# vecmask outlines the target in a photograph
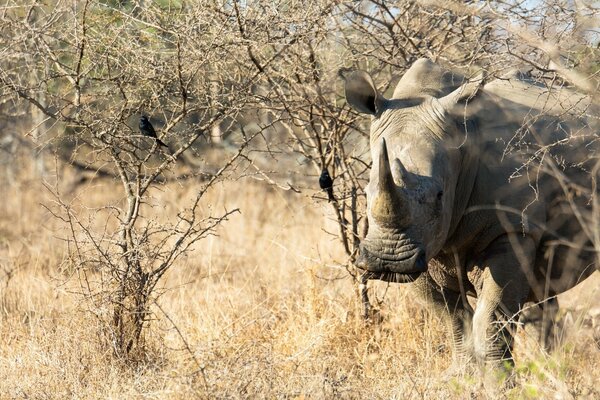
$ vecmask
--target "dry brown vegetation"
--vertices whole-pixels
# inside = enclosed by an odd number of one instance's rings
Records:
[[[344,268],[338,265],[346,260],[337,238],[324,231],[336,227],[325,201],[312,199],[312,190],[296,195],[248,179],[214,186],[202,204],[203,210],[239,207],[241,212],[220,228],[217,235],[203,241],[167,275],[157,311],[144,337],[145,356],[130,364],[114,357],[111,348],[98,333],[103,326],[76,293],[81,289],[66,267],[66,246],[59,238],[64,227],[41,206],[53,201],[47,189],[43,187],[31,162],[22,158],[14,184],[2,183],[3,200],[0,211],[0,264],[2,268],[1,293],[0,398],[89,398],[158,398],[494,398],[499,395],[486,392],[477,373],[444,374],[451,362],[450,342],[442,320],[414,302],[406,285],[372,284],[372,299],[381,310],[382,321],[366,323],[361,316],[361,307],[354,283]],[[550,354],[543,353],[536,341],[521,331],[517,351],[515,387],[504,389],[509,398],[597,398],[600,356],[598,341],[598,276],[579,288],[561,296],[563,329],[559,346]],[[195,185],[168,184],[155,198],[166,209],[161,218],[169,219],[180,204],[195,194]],[[100,179],[80,188],[71,198],[81,193],[103,205],[118,198],[115,181]],[[60,171],[67,181],[69,170]],[[51,173],[45,180],[50,183],[54,178]]]
[[[546,0],[544,14],[526,1],[433,4],[429,1],[266,1],[90,0],[34,2],[7,0],[0,5],[0,314],[0,399],[121,398],[398,398],[600,398],[600,317],[598,313],[598,275],[561,297],[559,344],[548,355],[526,330],[519,332],[514,380],[503,387],[489,388],[475,370],[452,370],[451,342],[443,320],[415,301],[408,285],[368,282],[374,314],[365,322],[353,263],[364,231],[364,190],[370,165],[367,121],[345,105],[340,77],[350,68],[368,69],[383,92],[388,92],[415,60],[425,56],[468,75],[483,68],[491,78],[519,64],[558,87],[569,84],[598,102],[598,61],[596,3]],[[141,114],[149,114],[169,152],[139,134],[137,123]],[[329,203],[316,190],[321,169],[328,168],[335,181],[336,201]]]

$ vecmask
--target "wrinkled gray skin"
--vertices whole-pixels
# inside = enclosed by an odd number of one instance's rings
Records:
[[[371,115],[371,151],[373,162],[367,193],[368,235],[363,241],[357,266],[370,272],[370,278],[394,282],[411,282],[416,291],[452,317],[455,340],[461,351],[480,362],[505,360],[512,364],[511,349],[514,323],[496,325],[494,321],[515,321],[525,303],[543,301],[574,286],[592,273],[598,263],[592,248],[590,193],[590,173],[596,160],[589,158],[595,149],[581,144],[598,135],[597,127],[590,127],[585,120],[573,118],[589,106],[589,99],[572,91],[549,92],[517,71],[484,85],[481,78],[466,83],[463,77],[445,70],[428,60],[423,59],[416,62],[401,79],[391,99],[385,99],[378,91],[367,72],[356,71],[346,76],[346,99],[357,111]],[[524,121],[529,121],[528,144],[514,149]],[[477,298],[474,312],[466,300],[466,295]],[[560,144],[541,150],[543,146],[563,140]],[[582,138],[566,140],[571,134]]]

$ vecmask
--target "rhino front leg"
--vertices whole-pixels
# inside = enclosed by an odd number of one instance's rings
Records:
[[[554,349],[556,337],[556,317],[558,313],[559,307],[558,301],[556,297],[552,297],[540,303],[528,303],[524,309],[519,320],[523,325],[526,332],[537,339],[542,349],[546,351],[550,351]]]
[[[476,268],[474,285],[477,291],[478,298],[473,320],[473,348],[475,357],[481,366],[486,363],[499,364],[503,366],[513,366],[512,350],[513,338],[519,313],[529,293],[530,289],[525,271],[530,271],[535,258],[535,242],[529,237],[503,235],[495,240],[485,251],[485,255]]]
[[[435,313],[446,316],[453,339],[453,353],[454,363],[461,367],[464,362],[464,358],[471,355],[469,338],[472,328],[472,312],[469,305],[466,308],[459,293],[446,288],[442,287],[431,278],[429,274],[424,273],[414,282],[412,286],[421,299],[425,300],[428,305],[433,308]]]

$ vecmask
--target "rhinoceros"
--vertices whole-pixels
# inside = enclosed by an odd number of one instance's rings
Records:
[[[469,80],[426,59],[414,63],[401,78],[390,99],[385,98],[377,89],[371,76],[362,70],[345,74],[346,101],[358,112],[371,115],[370,144],[373,163],[366,188],[368,232],[362,242],[356,265],[366,271],[368,278],[401,283],[408,282],[437,308],[450,315],[457,347],[481,364],[507,361],[511,365],[514,324],[526,302],[543,302],[574,286],[597,270],[600,243],[599,202],[595,179],[599,176],[598,124],[585,116],[592,114],[593,102],[587,97],[565,87],[555,90],[522,71],[513,71],[486,83],[482,76]],[[466,297],[477,299],[474,312]]]

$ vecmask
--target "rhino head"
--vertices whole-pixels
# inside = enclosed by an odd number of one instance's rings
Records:
[[[414,83],[415,76],[404,76],[393,94],[401,93],[400,98],[385,99],[377,90],[370,76],[365,71],[356,71],[346,76],[346,100],[356,111],[372,115],[370,139],[373,164],[366,189],[369,230],[361,245],[357,266],[372,273],[370,277],[395,282],[410,282],[427,270],[428,261],[440,251],[448,236],[453,215],[456,191],[462,160],[461,149],[466,134],[460,128],[460,123],[452,116],[458,103],[473,96],[479,87],[482,79],[461,86],[446,84],[436,89],[435,82],[444,82],[443,70],[427,60],[419,64],[426,69],[436,68],[424,77],[432,81],[433,85],[419,87]],[[438,97],[434,96],[445,91],[445,95]]]

